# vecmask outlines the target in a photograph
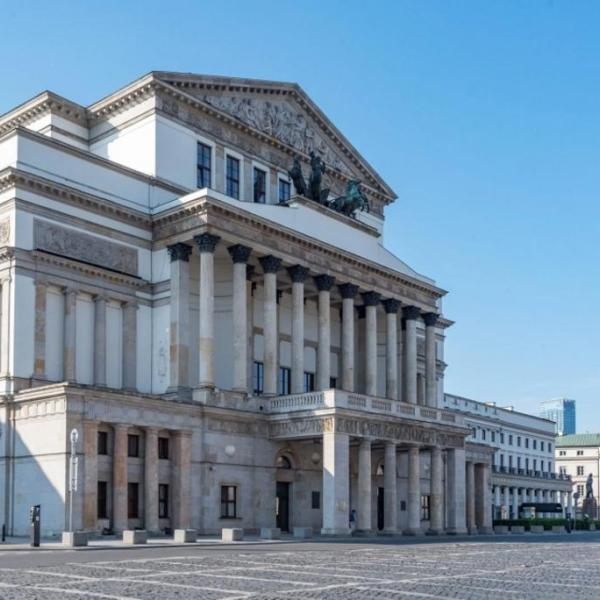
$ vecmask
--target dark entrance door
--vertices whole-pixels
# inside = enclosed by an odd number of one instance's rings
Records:
[[[384,487],[378,487],[377,496],[377,529],[381,531],[384,527]]]
[[[276,482],[276,526],[282,531],[289,532],[289,497],[290,483],[286,482]]]

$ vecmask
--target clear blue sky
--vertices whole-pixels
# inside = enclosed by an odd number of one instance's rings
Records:
[[[132,2],[118,1],[27,2],[4,0],[0,48],[0,113],[47,88],[87,105],[149,70],[168,70],[298,81],[397,192],[400,199],[387,211],[386,244],[414,268],[435,278],[449,292],[444,305],[445,314],[457,323],[448,332],[446,390],[484,401],[493,401],[536,412],[540,400],[563,395],[578,400],[578,430],[600,431],[599,279],[600,248],[600,3],[581,0],[557,1],[329,1]]]

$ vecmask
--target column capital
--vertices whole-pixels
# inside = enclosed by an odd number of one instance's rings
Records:
[[[307,267],[300,265],[294,265],[287,269],[289,275],[293,283],[304,283],[308,275],[309,270]]]
[[[363,302],[365,306],[376,306],[379,304],[381,295],[378,293],[373,291],[369,291],[362,294],[363,298]]]
[[[127,431],[129,428],[129,424],[123,423],[111,423],[112,426],[115,431]]]
[[[204,233],[199,235],[194,236],[194,240],[198,248],[200,253],[214,253],[216,246],[220,240],[220,236],[215,235],[207,233]]]
[[[334,278],[329,275],[324,274],[318,275],[313,277],[316,286],[319,291],[330,291],[334,284]]]
[[[259,258],[259,261],[263,270],[265,274],[275,274],[279,269],[281,265],[282,260],[279,258],[272,255],[268,255]]]
[[[105,303],[109,301],[109,299],[107,295],[104,291],[101,291],[93,295],[93,300],[95,303],[104,302],[106,302]]]
[[[251,253],[252,249],[249,247],[240,244],[236,244],[228,247],[228,251],[232,259],[233,263],[239,263],[243,264],[247,263]]]
[[[397,314],[398,311],[401,305],[401,303],[399,300],[392,298],[388,299],[382,300],[382,306],[383,304],[386,314]]]
[[[62,289],[64,296],[75,296],[75,298],[78,294],[78,290],[72,287],[66,286]]]
[[[137,299],[128,299],[130,300],[126,300],[121,303],[123,309],[136,309],[139,307],[139,303]]]
[[[358,292],[358,286],[353,284],[347,283],[337,285],[342,298],[343,299],[354,299]]]
[[[436,313],[424,313],[422,316],[425,324],[427,327],[434,326],[435,326],[439,317],[440,316]]]
[[[173,262],[180,261],[189,262],[189,257],[192,251],[192,247],[184,243],[176,243],[168,246],[167,245],[167,249],[172,263]]]
[[[420,313],[420,309],[418,307],[412,306],[407,306],[403,307],[403,318],[406,320],[415,320],[419,317]]]

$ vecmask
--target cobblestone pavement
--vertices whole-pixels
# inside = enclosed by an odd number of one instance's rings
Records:
[[[102,552],[65,554],[62,563],[51,566],[32,566],[35,561],[16,567],[3,567],[0,556],[0,599],[17,599],[70,600],[102,598],[116,600],[168,598],[217,600],[322,599],[447,598],[464,599],[526,599],[600,598],[600,543],[564,542],[502,542],[482,542],[398,545],[321,543],[317,544],[285,544],[258,549],[247,546],[195,550],[179,547],[172,553],[154,552],[153,556],[140,557],[132,552],[105,560]]]

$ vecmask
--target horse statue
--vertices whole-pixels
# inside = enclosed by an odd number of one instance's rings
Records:
[[[294,185],[295,190],[298,195],[303,196],[307,196],[307,187],[302,171],[299,158],[297,155],[294,159],[292,169],[288,170],[288,173]]]
[[[365,211],[370,212],[370,207],[368,199],[363,193],[361,189],[361,182],[358,180],[350,180],[347,184],[345,195],[336,198],[329,203],[329,207],[348,216],[355,217],[357,211]]]

